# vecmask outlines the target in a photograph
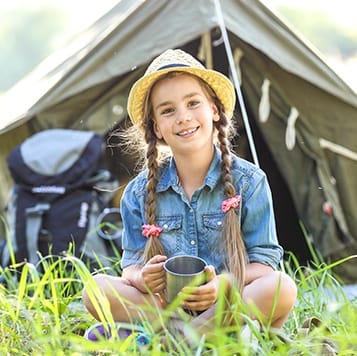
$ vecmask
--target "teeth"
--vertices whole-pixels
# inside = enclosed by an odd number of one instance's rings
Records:
[[[192,128],[192,129],[180,132],[179,135],[182,136],[192,133],[197,130],[195,129],[197,128]]]

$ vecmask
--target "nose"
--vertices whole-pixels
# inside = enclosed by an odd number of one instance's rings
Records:
[[[177,111],[176,123],[179,124],[180,124],[186,121],[191,121],[192,117],[190,111],[185,108],[183,108],[178,110]]]

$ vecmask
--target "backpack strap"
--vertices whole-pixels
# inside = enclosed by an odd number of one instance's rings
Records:
[[[39,203],[32,207],[26,208],[26,240],[29,262],[32,263],[36,263],[38,259],[37,253],[37,249],[40,230],[42,225],[42,218],[44,213],[50,209],[50,203]]]

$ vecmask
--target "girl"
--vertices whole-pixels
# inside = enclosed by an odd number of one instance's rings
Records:
[[[253,318],[259,318],[260,322],[279,328],[284,324],[296,300],[296,286],[292,279],[282,272],[276,270],[284,252],[277,241],[271,194],[265,174],[256,166],[234,155],[230,150],[229,139],[235,102],[235,94],[233,86],[229,79],[220,73],[203,67],[197,60],[181,50],[168,50],[153,61],[142,78],[133,85],[128,98],[128,110],[134,129],[141,134],[145,141],[146,169],[127,185],[121,201],[121,212],[124,226],[123,235],[122,278],[98,274],[93,278],[109,302],[113,318],[116,322],[130,322],[136,319],[152,322],[158,317],[154,310],[165,308],[165,274],[163,265],[167,258],[182,254],[198,256],[206,260],[206,283],[199,287],[183,289],[180,294],[183,308],[194,312],[189,324],[197,331],[206,332],[212,327],[219,293],[223,289],[228,301],[233,289],[238,292]],[[83,300],[87,309],[99,320],[98,311],[84,289]]]

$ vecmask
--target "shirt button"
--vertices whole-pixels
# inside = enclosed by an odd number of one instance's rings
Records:
[[[195,241],[193,240],[192,239],[190,243],[192,244],[190,245],[195,245]]]
[[[217,224],[219,226],[223,225],[222,224],[222,221],[218,221]]]
[[[164,229],[167,229],[168,227],[167,223],[166,225],[165,223],[163,226]]]
[[[190,209],[191,214],[193,211],[193,209]]]

